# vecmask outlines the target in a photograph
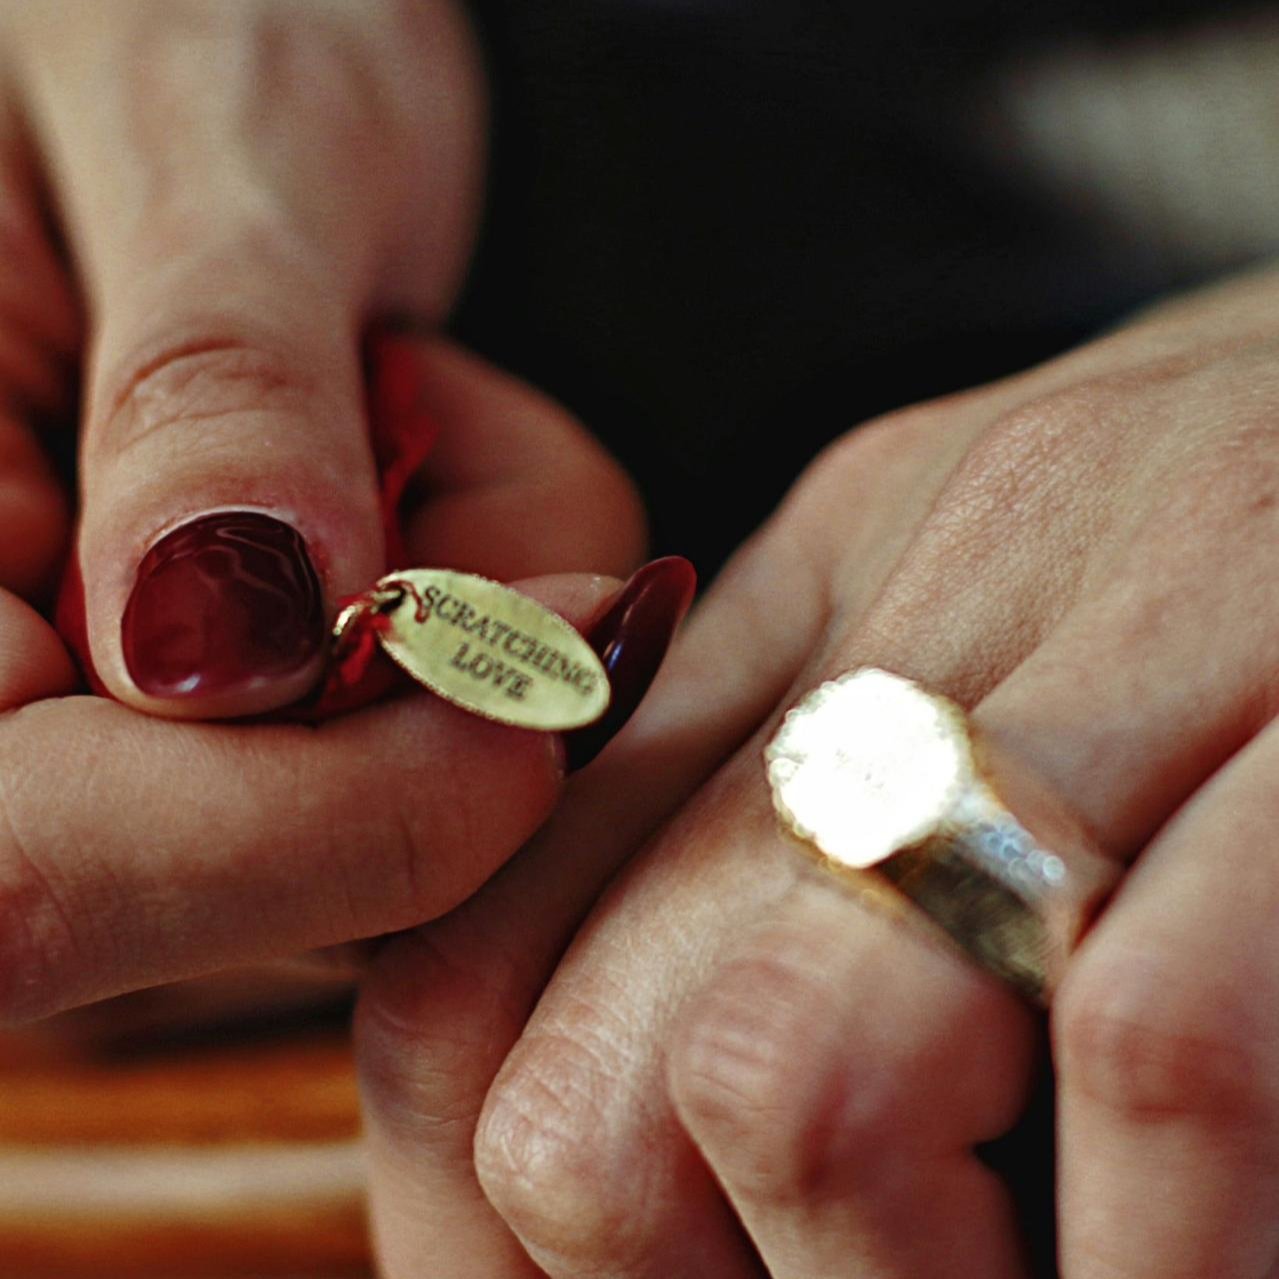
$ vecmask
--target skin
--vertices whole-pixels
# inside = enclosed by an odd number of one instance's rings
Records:
[[[628,479],[563,409],[431,332],[451,301],[469,250],[480,185],[483,96],[469,31],[452,3],[156,0],[0,2],[0,237],[0,710],[0,912],[0,1020],[21,1021],[108,994],[260,956],[392,931],[444,912],[475,889],[546,818],[562,787],[562,754],[554,739],[482,722],[431,698],[408,698],[320,726],[174,723],[183,706],[140,697],[121,664],[120,618],[138,560],[158,532],[207,509],[242,504],[288,517],[306,534],[330,601],[364,589],[381,573],[383,552],[360,366],[360,338],[369,321],[390,312],[411,315],[424,335],[408,341],[425,408],[440,428],[419,507],[407,520],[411,556],[510,580],[581,624],[602,607],[641,555],[644,525]],[[83,383],[78,544],[94,663],[118,701],[81,696],[65,646],[31,603],[50,599],[69,538],[70,502],[45,461],[35,428],[74,416],[76,379]],[[287,704],[304,689],[280,684],[266,698],[202,709],[236,715]]]
[[[447,314],[465,269],[478,217],[484,162],[485,93],[472,33],[453,0],[240,0],[231,6],[216,0],[0,0],[1,83],[8,106],[0,133],[0,192],[12,238],[4,366],[21,367],[29,408],[48,414],[66,407],[72,368],[84,362],[78,551],[94,665],[116,699],[156,714],[205,718],[263,712],[293,701],[315,682],[321,659],[284,681],[217,700],[152,698],[137,690],[123,661],[119,624],[141,555],[164,532],[206,511],[241,506],[277,515],[303,533],[331,601],[360,592],[384,565],[376,486],[364,412],[359,339],[372,319],[401,314],[427,332]],[[616,533],[555,544],[554,569],[629,570],[642,547],[642,525],[626,483],[582,438],[576,460],[608,476],[584,521],[603,532],[609,500],[621,503]],[[471,392],[497,398],[511,391],[495,371],[469,365]]]
[[[972,1149],[1016,1124],[1034,1071],[1036,1024],[1008,992],[920,934],[868,911],[807,871],[776,834],[758,756],[784,707],[826,676],[872,661],[926,681],[968,705],[982,728],[1067,795],[1109,854],[1136,867],[1067,975],[1051,1023],[1060,1090],[1062,1272],[1070,1279],[1260,1278],[1276,1271],[1279,1152],[1270,832],[1276,640],[1275,280],[1248,281],[1167,309],[1043,370],[863,429],[825,454],[716,587],[642,718],[580,779],[552,822],[478,894],[474,891],[544,822],[561,790],[554,746],[416,698],[311,728],[166,723],[182,708],[139,697],[119,656],[119,618],[139,555],[166,528],[229,500],[282,514],[305,532],[333,597],[367,586],[381,564],[356,341],[368,319],[390,310],[440,318],[466,259],[479,182],[482,92],[466,27],[447,3],[10,0],[0,5],[0,226],[9,248],[0,278],[0,765],[0,1018],[21,1019],[150,982],[444,918],[383,949],[358,1017],[376,1229],[386,1274],[481,1276],[1019,1276],[1024,1269],[1008,1196]],[[503,577],[634,565],[642,531],[627,481],[560,410],[443,341],[422,342],[423,377],[444,432],[414,550]],[[29,430],[68,411],[83,366],[81,534],[93,657],[118,702],[76,697],[66,651],[28,601],[48,592],[69,510]],[[563,576],[524,584],[572,618],[586,618],[617,583]],[[218,707],[229,715],[287,703],[297,690],[279,687],[266,702]]]
[[[822,876],[782,840],[771,813],[760,755],[780,716],[806,689],[855,665],[880,664],[946,692],[970,709],[978,728],[1067,797],[1107,855],[1131,867],[1116,898],[1072,960],[1048,1026],[1058,1092],[1060,1273],[1071,1279],[1261,1279],[1279,1274],[1279,956],[1273,923],[1279,880],[1272,868],[1279,593],[1272,567],[1279,513],[1275,304],[1279,278],[1261,274],[1158,308],[1094,344],[1013,380],[912,409],[854,432],[819,458],[703,602],[640,716],[586,774],[539,837],[461,909],[387,947],[367,984],[357,1024],[373,1161],[373,1217],[385,1273],[395,1279],[436,1267],[460,1279],[742,1277],[785,1279],[1021,1279],[1030,1272],[1008,1190],[973,1151],[1018,1124],[1036,1075],[1042,1029],[1032,1011],[916,921],[892,918]]]

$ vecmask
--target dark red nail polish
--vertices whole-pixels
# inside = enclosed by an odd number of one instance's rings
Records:
[[[139,690],[154,697],[181,698],[233,694],[258,688],[294,674],[315,660],[325,640],[322,588],[301,535],[288,524],[259,512],[230,511],[206,515],[183,525],[161,538],[143,557],[122,623],[123,655],[130,674]]]
[[[655,678],[675,632],[692,601],[696,586],[696,573],[691,563],[680,557],[668,557],[648,563],[631,578],[604,613],[585,631],[585,636],[604,664],[612,690],[612,702],[605,716],[595,724],[564,734],[567,772],[577,771],[593,760],[634,714]]]

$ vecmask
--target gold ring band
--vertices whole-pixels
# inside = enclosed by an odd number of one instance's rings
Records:
[[[898,675],[863,667],[820,686],[791,709],[764,753],[775,807],[785,829],[828,869],[865,886],[869,874],[918,906],[971,957],[1036,1002],[1048,1004],[1072,950],[1121,875],[1120,866],[1103,855],[1064,803],[1028,771],[993,751],[957,704]]]

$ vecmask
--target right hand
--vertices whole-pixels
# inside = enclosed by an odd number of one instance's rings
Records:
[[[357,1029],[367,1110],[374,1224],[387,1276],[408,1279],[444,1265],[452,1279],[701,1279],[879,1279],[1026,1279],[1026,1244],[1010,1192],[1054,1175],[1051,1144],[1033,1145],[1013,1187],[997,1178],[980,1149],[1017,1125],[1034,1084],[1044,1027],[1012,990],[965,959],[913,910],[900,920],[814,867],[776,822],[761,754],[788,708],[819,683],[865,664],[903,673],[963,703],[995,751],[1048,782],[1116,863],[1135,864],[1069,964],[1053,1006],[1060,1270],[1069,1279],[1261,1279],[1279,1255],[1279,874],[1273,853],[1279,769],[1279,483],[1278,274],[1271,271],[1170,303],[1045,367],[863,427],[825,453],[707,595],[642,712],[523,852],[454,913],[388,944],[365,985]]]

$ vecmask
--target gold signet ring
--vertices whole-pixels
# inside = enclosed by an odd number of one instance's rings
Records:
[[[1036,1002],[1048,1004],[1070,954],[1122,873],[1118,864],[1104,856],[1061,799],[1015,762],[996,755],[955,702],[886,671],[864,667],[820,686],[790,710],[764,754],[775,807],[784,826],[828,869],[865,887],[868,875],[918,906],[970,956]]]

